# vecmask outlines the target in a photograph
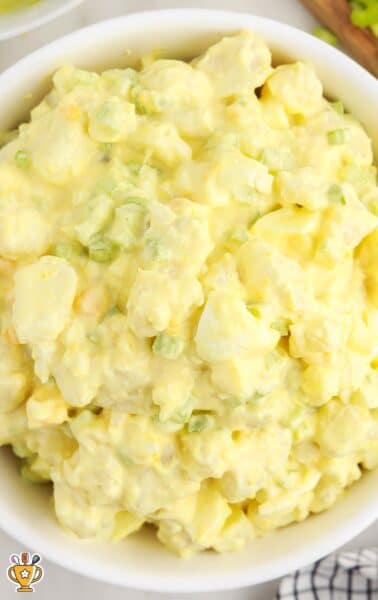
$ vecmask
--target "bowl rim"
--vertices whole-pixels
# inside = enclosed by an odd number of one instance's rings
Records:
[[[377,92],[378,86],[378,80],[351,57],[339,49],[296,27],[273,19],[239,11],[197,8],[174,8],[172,9],[158,9],[133,12],[103,20],[81,27],[50,42],[36,49],[27,55],[19,59],[0,73],[0,80],[26,65],[35,63],[38,57],[43,55],[60,46],[65,47],[76,41],[76,38],[82,38],[103,29],[108,29],[128,21],[137,21],[147,19],[160,19],[169,20],[178,16],[186,18],[189,22],[200,15],[204,18],[212,18],[216,15],[224,18],[237,16],[242,20],[253,20],[256,24],[277,27],[283,32],[289,35],[294,33],[312,48],[316,49],[319,54],[344,63],[347,67],[353,71],[353,76],[358,78],[360,82],[371,87],[372,92]],[[67,11],[68,7],[72,8],[84,2],[84,0],[68,0],[54,11],[54,16],[58,16]]]
[[[374,497],[364,503],[363,510],[357,510],[343,527],[339,527],[332,535],[331,539],[322,538],[311,542],[299,557],[292,551],[266,565],[257,575],[252,566],[236,574],[219,574],[216,579],[211,575],[203,575],[189,582],[188,589],[182,589],[182,578],[174,573],[168,581],[165,575],[146,578],[147,575],[130,573],[125,571],[122,575],[108,565],[99,571],[91,559],[87,559],[83,551],[80,561],[73,561],[70,553],[56,542],[52,542],[40,532],[36,532],[28,522],[22,523],[19,518],[13,515],[11,507],[0,515],[0,527],[7,533],[27,546],[35,547],[46,559],[79,574],[116,585],[127,586],[135,589],[168,593],[205,592],[234,589],[271,580],[312,562],[333,551],[361,532],[378,518],[378,506]],[[225,22],[231,17],[240,21],[240,29],[249,28],[265,29],[274,28],[285,38],[295,35],[297,39],[313,52],[328,60],[332,59],[335,63],[335,70],[341,61],[357,84],[369,89],[378,100],[378,88],[376,80],[356,62],[338,50],[327,45],[307,33],[289,25],[270,19],[243,12],[203,9],[174,9],[147,11],[132,13],[90,25],[60,38],[40,48],[14,64],[0,75],[0,89],[4,86],[16,86],[23,74],[36,66],[41,59],[53,56],[61,56],[65,49],[89,39],[95,41],[100,34],[109,34],[114,27],[130,26],[134,23],[142,25],[148,21],[154,23],[157,28],[161,20],[174,23],[177,18],[181,22],[198,23],[206,19],[218,19]],[[82,0],[74,0],[77,4]]]
[[[0,30],[0,42],[31,31],[48,23],[56,19],[77,7],[85,1],[83,0],[64,0],[55,6],[43,5],[38,5],[29,7],[15,13],[7,13],[1,18],[9,17],[9,27]]]

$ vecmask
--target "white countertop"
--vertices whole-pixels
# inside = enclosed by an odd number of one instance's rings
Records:
[[[29,34],[23,35],[9,41],[0,43],[0,70],[5,68],[22,56],[40,46],[84,25],[129,12],[162,8],[192,8],[196,7],[239,10],[279,20],[309,31],[315,22],[296,0],[199,0],[195,1],[163,0],[86,0],[82,6],[71,13]],[[36,597],[41,600],[77,600],[160,600],[174,597],[164,594],[157,594],[149,592],[139,592],[102,583],[77,575],[43,560],[45,575],[43,580],[35,589]],[[175,600],[273,600],[277,586],[277,580],[269,583],[241,590],[221,593],[174,595]],[[5,577],[10,555],[25,550],[20,544],[0,531],[0,600],[9,600],[14,597],[14,587]],[[350,549],[371,545],[377,545],[378,535],[378,522],[345,546]]]

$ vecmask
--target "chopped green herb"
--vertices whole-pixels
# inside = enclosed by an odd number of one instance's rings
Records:
[[[189,420],[188,427],[188,431],[191,433],[195,432],[196,433],[201,432],[214,426],[214,417],[210,415],[204,414],[200,415],[193,415]]]
[[[152,349],[154,353],[168,359],[175,359],[179,357],[182,352],[184,348],[184,343],[182,339],[178,337],[173,336],[163,333],[157,335],[153,343]]]
[[[338,129],[334,130],[328,131],[327,135],[328,143],[331,145],[339,145],[344,144],[346,143],[348,139],[348,134],[350,132],[346,129]]]
[[[335,184],[331,184],[328,191],[328,199],[331,204],[341,204],[345,206],[346,202],[341,185]]]
[[[24,169],[29,167],[31,163],[31,158],[29,152],[25,150],[19,150],[15,153],[14,158],[15,162],[17,166],[18,167]]]
[[[313,31],[313,35],[325,42],[333,46],[337,46],[338,44],[338,38],[332,32],[325,28],[320,26],[317,26]]]

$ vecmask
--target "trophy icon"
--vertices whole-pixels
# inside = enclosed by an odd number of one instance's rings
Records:
[[[18,592],[33,592],[34,590],[32,584],[36,583],[42,578],[43,572],[43,568],[35,565],[40,561],[40,555],[34,554],[30,562],[30,556],[28,552],[24,552],[19,555],[14,554],[9,558],[12,564],[7,571],[8,578],[19,586],[16,590]]]

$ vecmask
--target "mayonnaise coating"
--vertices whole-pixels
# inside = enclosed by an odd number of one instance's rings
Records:
[[[98,74],[66,66],[55,72],[52,89],[0,153],[0,285],[2,290],[0,340],[0,444],[10,444],[22,461],[21,474],[32,483],[52,481],[56,516],[62,528],[80,538],[119,541],[148,523],[155,525],[159,541],[182,557],[210,548],[218,552],[239,551],[251,539],[329,508],[365,470],[378,467],[378,190],[370,140],[358,121],[324,98],[322,85],[313,67],[301,62],[272,67],[269,48],[256,34],[246,31],[222,39],[190,63],[154,56],[143,59],[141,69],[114,69]]]

